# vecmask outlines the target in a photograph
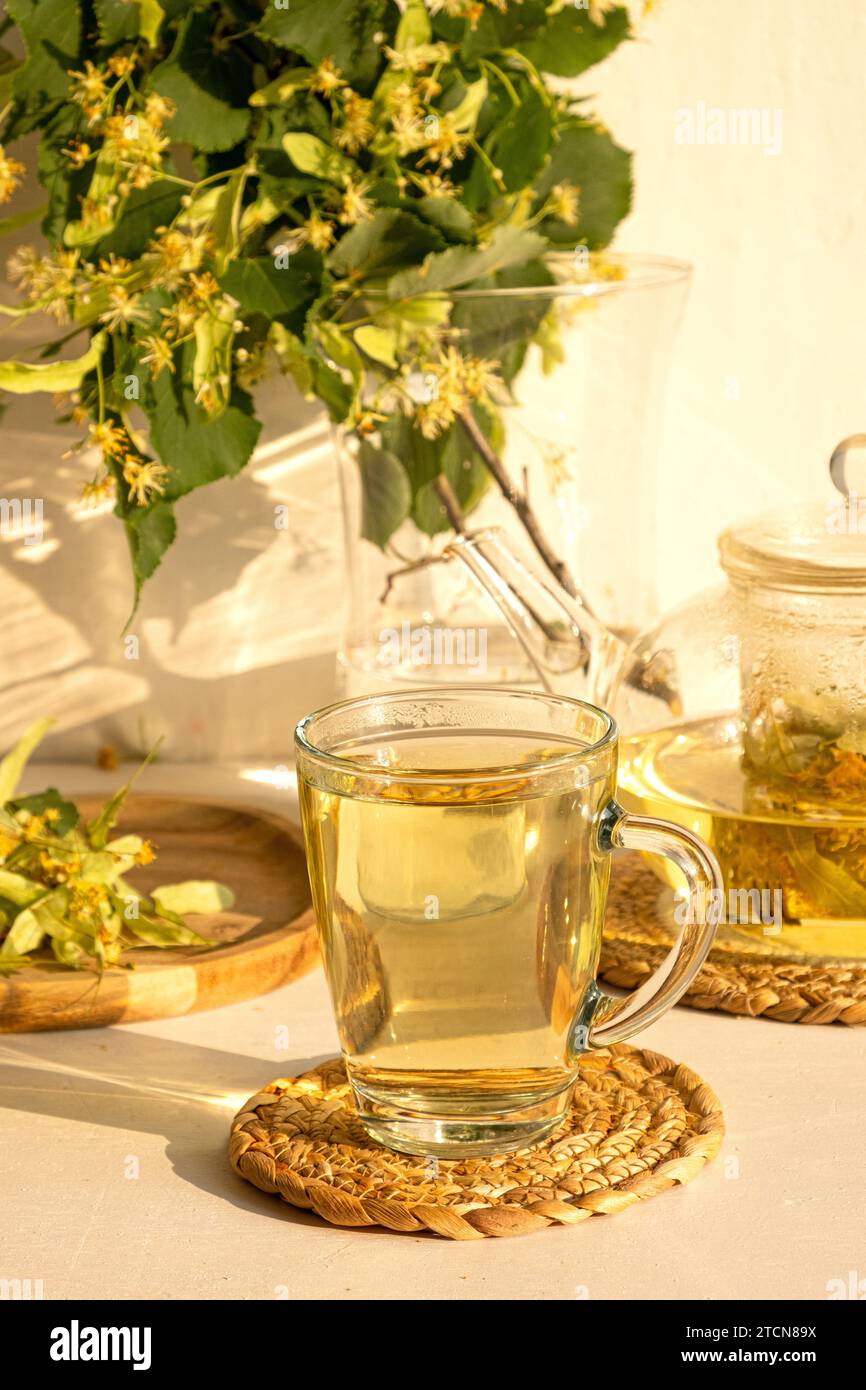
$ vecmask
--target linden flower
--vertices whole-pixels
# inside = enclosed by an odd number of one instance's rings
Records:
[[[325,251],[332,245],[335,239],[335,233],[333,223],[321,217],[315,210],[303,225],[304,240],[314,249],[318,251]]]
[[[578,187],[568,182],[557,183],[551,190],[548,199],[548,210],[550,214],[568,225],[576,225],[578,218],[580,191]]]
[[[86,60],[84,71],[70,70],[68,75],[74,79],[70,94],[74,102],[82,107],[92,125],[100,115],[107,95],[105,75],[90,60]]]
[[[123,467],[123,477],[129,489],[129,501],[134,501],[137,506],[143,507],[149,504],[154,494],[164,495],[165,481],[169,474],[169,469],[161,463],[128,458]]]
[[[104,421],[99,423],[91,425],[88,436],[88,444],[93,447],[98,447],[107,457],[118,457],[124,455],[129,446],[129,440],[125,430],[109,421]]]
[[[590,0],[588,11],[589,17],[592,23],[599,27],[603,26],[606,22],[605,15],[615,9],[620,0]]]
[[[135,63],[133,55],[122,55],[116,54],[109,58],[107,66],[110,72],[115,76],[119,78],[123,78],[129,75],[134,69]]]
[[[460,160],[466,152],[467,138],[458,133],[454,125],[453,117],[450,113],[436,118],[425,140],[425,152],[422,158],[422,163],[437,162],[445,169],[450,168],[455,159]]]
[[[144,840],[140,849],[135,856],[135,862],[140,865],[147,865],[153,862],[156,857],[156,847],[150,840]]]
[[[355,184],[350,180],[347,185],[343,195],[339,217],[340,224],[350,226],[371,219],[374,211],[373,204],[367,196],[372,185],[368,183]]]
[[[65,148],[61,151],[70,161],[74,168],[79,169],[83,167],[91,157],[93,152],[89,144],[83,141],[77,140],[69,148]]]
[[[458,194],[458,189],[450,180],[438,173],[432,173],[419,176],[417,184],[422,193],[428,197],[438,197],[453,198]]]
[[[141,363],[151,367],[153,378],[157,380],[163,369],[167,368],[172,375],[176,370],[171,344],[164,337],[154,334],[146,336],[142,339],[142,346],[148,350],[141,355]]]
[[[335,64],[332,58],[326,57],[316,69],[312,83],[312,89],[327,97],[340,88],[347,85],[341,74],[340,70]]]
[[[111,330],[127,327],[137,322],[146,322],[149,313],[140,305],[140,296],[132,294],[122,285],[116,285],[109,291],[109,308],[99,316],[99,321]]]
[[[147,98],[145,104],[145,116],[153,127],[159,128],[176,114],[176,107],[174,102],[158,93],[152,93]]]
[[[159,311],[162,318],[162,336],[172,340],[181,338],[191,331],[198,317],[198,309],[190,301],[181,299],[170,309],[164,308]]]
[[[21,184],[21,176],[25,171],[25,166],[19,161],[7,155],[4,146],[0,143],[0,202],[6,202]]]
[[[92,479],[83,486],[81,493],[81,503],[87,507],[95,507],[112,498],[115,490],[115,480],[110,474],[106,473]]]
[[[337,145],[351,155],[356,155],[365,147],[374,136],[376,128],[370,118],[373,106],[373,102],[348,89],[344,96],[342,125],[335,130],[333,139]]]

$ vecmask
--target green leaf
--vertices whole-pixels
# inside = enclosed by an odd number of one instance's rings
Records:
[[[522,364],[531,339],[542,323],[553,301],[542,291],[555,282],[555,278],[543,261],[534,261],[522,266],[508,268],[479,283],[477,288],[493,290],[536,286],[543,292],[536,296],[529,295],[473,298],[455,302],[451,323],[460,331],[460,347],[463,352],[499,362],[504,379],[510,382]]]
[[[301,306],[309,304],[316,296],[318,288],[309,257],[299,256],[290,258],[289,266],[276,266],[273,257],[243,258],[234,261],[220,278],[220,287],[237,300],[243,310],[262,314],[271,319],[278,319]]]
[[[206,14],[191,13],[182,24],[175,47],[170,57],[152,72],[150,84],[153,89],[174,102],[177,112],[166,127],[174,140],[190,142],[197,150],[210,152],[228,150],[243,140],[249,129],[251,114],[248,103],[251,87],[249,65],[217,56],[211,44],[211,18]]]
[[[361,171],[353,161],[318,137],[309,133],[293,131],[284,135],[281,142],[284,150],[297,169],[332,184],[342,185],[349,179],[361,179]]]
[[[347,77],[362,85],[371,81],[381,61],[381,48],[374,38],[377,31],[386,29],[385,17],[389,7],[385,0],[328,0],[327,13],[323,13],[322,0],[290,0],[287,7],[268,5],[258,28],[259,34],[281,46],[302,54],[310,63],[317,65],[329,56]]]
[[[455,247],[440,253],[427,256],[421,267],[400,272],[389,281],[387,292],[392,300],[457,288],[492,274],[511,265],[522,264],[537,257],[545,250],[545,239],[532,231],[512,225],[504,225],[497,228],[487,246],[476,248]]]
[[[24,908],[16,917],[0,947],[0,958],[22,956],[39,948],[46,934],[46,929],[36,912],[29,908]]]
[[[176,523],[172,503],[159,499],[146,508],[136,508],[123,518],[131,555],[136,591],[136,601],[144,582],[154,574],[164,555],[176,538]]]
[[[574,77],[600,62],[631,35],[627,8],[619,7],[606,14],[604,25],[596,25],[589,18],[585,10],[566,4],[530,41],[519,44],[520,49],[541,71],[564,77]]]
[[[151,48],[155,47],[161,27],[166,17],[166,11],[159,0],[138,0],[140,15],[140,34]]]
[[[132,190],[124,204],[122,214],[110,234],[103,236],[94,250],[94,257],[106,257],[113,254],[135,260],[142,255],[159,227],[170,225],[180,208],[183,187],[166,179],[156,179],[146,190]]]
[[[107,46],[112,46],[138,38],[140,23],[139,5],[129,0],[93,0],[96,13],[101,41]]]
[[[67,100],[70,83],[69,70],[80,67],[78,59],[82,38],[81,6],[68,0],[7,0],[6,9],[19,28],[27,51],[27,61],[17,70],[13,83],[13,94],[28,111],[37,112],[47,104]]]
[[[475,223],[469,210],[455,198],[439,196],[423,196],[413,205],[418,215],[444,233],[449,239],[468,243],[475,238]]]
[[[278,77],[253,92],[248,100],[251,107],[262,107],[272,105],[279,106],[294,92],[309,87],[315,79],[315,70],[307,67],[286,68]]]
[[[237,475],[248,463],[262,426],[252,413],[252,403],[247,393],[234,387],[228,406],[215,418],[211,418],[194,400],[194,392],[188,383],[192,365],[187,344],[178,381],[165,372],[152,385],[153,402],[146,405],[150,421],[152,444],[160,459],[171,470],[165,484],[165,501],[172,501],[207,483]]]
[[[354,339],[358,347],[371,359],[393,369],[398,365],[396,356],[397,336],[394,331],[368,324],[355,330]]]
[[[190,927],[165,920],[159,920],[140,912],[139,917],[127,919],[126,926],[133,935],[149,944],[161,947],[192,945],[212,945],[213,941],[202,936]]]
[[[358,458],[362,492],[362,536],[380,548],[384,547],[391,536],[400,526],[409,514],[412,499],[409,481],[400,459],[387,450],[377,448],[364,439],[360,446]]]
[[[430,19],[424,0],[409,0],[398,26],[393,46],[396,52],[403,54],[407,49],[431,42],[432,34]]]
[[[182,916],[189,914],[212,914],[226,911],[233,906],[235,899],[231,890],[218,882],[201,880],[189,880],[183,882],[161,886],[152,890],[151,897],[160,911],[165,911]]]
[[[93,337],[86,353],[79,358],[50,363],[24,363],[11,359],[0,363],[0,389],[16,394],[30,394],[42,391],[56,393],[75,389],[87,373],[95,368],[101,357],[105,346],[106,334],[102,332]]]
[[[45,895],[45,889],[43,885],[10,870],[0,869],[0,895],[8,901],[18,906],[29,906]]]
[[[0,761],[0,806],[4,806],[14,795],[20,778],[27,763],[33,752],[53,725],[53,719],[44,718],[32,723],[12,750]]]
[[[409,480],[412,494],[411,516],[418,528],[431,536],[450,529],[451,524],[433,484],[439,474],[444,474],[452,486],[464,512],[470,514],[490,486],[491,476],[461,427],[457,424],[434,440],[427,440],[408,417],[395,414],[382,429],[383,443],[402,461]],[[497,421],[479,405],[472,407],[477,422],[489,439],[497,442]]]
[[[57,817],[50,822],[51,833],[62,837],[76,827],[79,820],[79,812],[75,805],[62,797],[57,788],[48,788],[43,792],[10,800],[5,805],[14,812],[23,810],[34,816],[42,816],[47,809],[57,812]]]
[[[488,94],[488,85],[486,77],[482,77],[467,86],[461,99],[453,108],[449,108],[448,113],[457,132],[463,134],[470,134],[474,133],[480,112]]]
[[[630,211],[632,196],[631,155],[617,145],[607,132],[586,124],[566,128],[561,134],[548,166],[535,185],[540,202],[557,182],[569,181],[580,188],[579,220],[575,227],[547,219],[544,226],[549,239],[559,245],[585,244],[592,250],[603,248],[609,244],[619,223]]]
[[[337,324],[325,320],[315,324],[313,331],[326,357],[331,359],[332,364],[348,372],[356,395],[360,389],[364,374],[364,365],[351,339]]]
[[[338,277],[368,278],[379,277],[411,264],[444,244],[441,235],[410,214],[396,209],[381,209],[369,220],[358,224],[347,232],[330,252],[328,259],[329,269]]]
[[[485,149],[502,172],[506,189],[511,192],[517,192],[531,184],[543,168],[551,151],[553,136],[553,119],[551,110],[535,89],[529,86],[524,93],[519,107],[513,108],[505,120],[485,143]]]

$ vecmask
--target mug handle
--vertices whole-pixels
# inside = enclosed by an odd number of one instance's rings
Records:
[[[667,820],[628,813],[612,799],[603,812],[599,821],[598,844],[603,853],[623,848],[661,855],[676,865],[686,877],[690,897],[676,946],[647,982],[623,998],[610,997],[593,984],[572,1032],[571,1049],[574,1055],[624,1041],[649,1025],[678,1001],[703,965],[713,942],[720,913],[724,883],[718,860],[706,844],[697,835]]]

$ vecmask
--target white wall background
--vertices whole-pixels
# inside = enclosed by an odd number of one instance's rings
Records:
[[[581,85],[622,144],[636,151],[636,203],[617,240],[619,249],[682,256],[697,268],[675,353],[659,469],[657,582],[665,605],[716,579],[714,538],[725,523],[790,499],[827,496],[826,460],[841,436],[866,428],[863,367],[866,360],[866,180],[865,176],[866,2],[857,0],[666,0],[640,24],[640,40],[622,49]],[[142,645],[138,662],[127,661],[120,639],[130,597],[124,540],[113,518],[69,519],[86,469],[80,461],[58,462],[62,448],[49,401],[36,397],[14,402],[0,429],[0,494],[44,496],[56,519],[42,555],[9,541],[0,548],[0,748],[39,712],[59,716],[53,754],[88,758],[105,741],[131,752],[166,731],[172,757],[287,759],[292,725],[303,711],[329,698],[345,586],[340,569],[339,504],[327,438],[314,430],[293,442],[272,429],[264,452],[242,480],[223,483],[179,505],[180,540],[147,590],[136,627]],[[679,112],[699,106],[781,112],[781,150],[768,156],[760,145],[684,145],[675,140]],[[309,424],[309,409],[284,397],[273,422]],[[282,499],[291,503],[291,531],[276,534],[264,519]],[[11,355],[30,331],[0,334],[0,356]]]
[[[713,538],[726,523],[793,498],[825,498],[828,455],[843,436],[866,428],[866,4],[853,0],[665,0],[640,24],[641,41],[624,46],[584,85],[619,141],[635,151],[636,194],[633,213],[620,228],[617,247],[679,255],[695,264],[695,279],[674,357],[660,477],[660,582],[662,599],[675,600],[716,577]],[[677,111],[699,105],[729,109],[760,108],[782,111],[781,152],[773,157],[756,146],[684,145],[675,141]]]

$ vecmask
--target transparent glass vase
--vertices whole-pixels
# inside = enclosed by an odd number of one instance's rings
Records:
[[[483,322],[483,356],[496,362],[514,348],[515,300],[533,339],[507,399],[497,401],[504,431],[496,454],[501,470],[464,521],[471,536],[494,527],[508,555],[558,583],[562,577],[546,564],[508,490],[529,501],[532,522],[550,559],[561,565],[588,618],[625,641],[659,617],[655,580],[658,446],[672,349],[687,295],[691,268],[682,262],[650,256],[610,254],[575,276],[573,258],[553,258],[557,283],[455,292],[452,322],[465,309],[465,322]],[[361,695],[403,686],[501,683],[534,690],[544,683],[518,634],[469,565],[454,558],[454,529],[428,535],[409,517],[382,549],[362,537],[364,507],[355,435],[337,431],[347,555],[347,615],[338,664],[340,694]],[[588,694],[585,673],[576,669],[574,682],[557,685],[563,693]],[[543,330],[555,318],[555,343]]]

